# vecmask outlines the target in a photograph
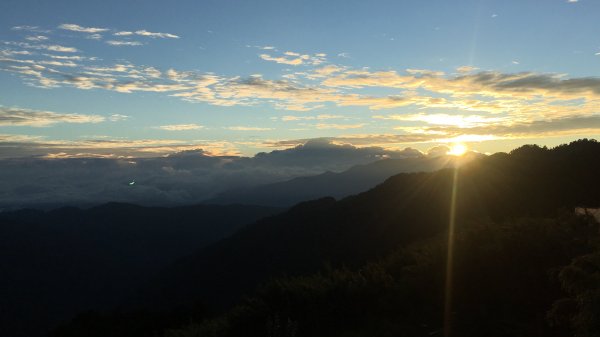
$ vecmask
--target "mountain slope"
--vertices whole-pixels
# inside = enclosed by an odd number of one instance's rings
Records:
[[[329,198],[303,203],[278,216],[259,221],[233,236],[182,260],[162,272],[160,277],[142,297],[160,307],[184,304],[199,299],[214,305],[226,306],[238,300],[241,294],[251,292],[258,284],[278,275],[301,275],[319,270],[324,264],[356,266],[385,255],[396,247],[413,243],[433,236],[446,230],[449,221],[451,193],[455,179],[452,168],[436,172],[401,174],[393,177],[370,191],[337,202]],[[457,225],[480,219],[491,219],[499,221],[516,217],[552,215],[559,208],[570,208],[581,205],[596,206],[600,203],[600,180],[595,178],[600,169],[600,143],[584,140],[550,150],[528,145],[507,154],[498,154],[474,161],[459,170],[457,176]]]
[[[81,310],[111,308],[118,304],[122,297],[165,266],[203,246],[229,235],[246,224],[276,213],[280,209],[251,206],[210,206],[204,205],[172,208],[144,207],[127,204],[112,203],[85,210],[74,208],[64,208],[48,211],[25,210],[0,213],[0,297],[2,305],[0,316],[1,336],[35,336]]]
[[[295,178],[287,181],[258,186],[245,189],[236,189],[221,193],[214,198],[208,200],[207,203],[222,204],[250,204],[287,207],[305,201],[330,196],[338,199],[365,191],[381,183],[393,175],[406,172],[429,172],[456,165],[467,162],[472,159],[481,155],[471,153],[468,158],[459,158],[452,156],[429,157],[425,156],[410,158],[380,160],[369,164],[355,166],[343,172],[338,173],[328,172],[319,175]]]

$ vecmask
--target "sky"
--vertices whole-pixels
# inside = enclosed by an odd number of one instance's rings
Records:
[[[600,133],[600,20],[600,2],[591,0],[417,1],[112,1],[58,1],[4,0],[0,4],[0,157],[150,157],[201,149],[207,154],[252,156],[257,153],[293,147],[315,138],[337,144],[400,150],[408,147],[422,151],[444,144],[464,143],[472,150],[487,153],[510,150],[522,144],[556,145],[580,138],[597,138]]]

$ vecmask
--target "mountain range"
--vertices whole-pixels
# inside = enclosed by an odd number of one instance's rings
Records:
[[[409,172],[430,172],[445,168],[458,166],[484,155],[473,152],[461,157],[449,155],[431,156],[418,156],[400,159],[383,159],[367,164],[357,165],[345,171],[337,173],[329,171],[318,175],[299,177],[286,181],[225,191],[204,202],[211,204],[249,204],[284,207],[288,207],[303,201],[311,200],[329,196],[338,199],[365,191],[383,182],[394,174]]]
[[[71,303],[70,312],[79,307],[80,314],[51,333],[51,337],[94,336],[132,337],[154,335],[169,337],[216,336],[334,336],[441,335],[447,324],[443,325],[448,238],[455,237],[455,329],[463,336],[562,336],[594,332],[594,281],[600,274],[598,225],[592,218],[574,214],[577,207],[596,208],[600,206],[600,142],[582,140],[550,149],[533,145],[489,156],[479,156],[461,165],[441,165],[441,170],[423,172],[431,162],[409,159],[420,172],[400,173],[365,191],[339,200],[329,197],[302,202],[286,210],[248,206],[201,206],[161,209],[115,204],[89,210],[61,209],[52,212],[26,211],[2,214],[2,239],[4,275],[2,289],[18,290],[1,294],[10,300],[12,318],[1,322],[5,327],[26,329],[22,316],[47,327],[52,324],[38,321],[45,313],[63,310],[60,303]],[[378,167],[387,174],[394,161],[382,161],[348,171],[354,173]],[[333,178],[341,182],[352,174],[345,172]],[[95,298],[89,294],[112,294],[119,295]],[[185,225],[177,225],[185,213]],[[54,240],[58,232],[64,239]],[[154,238],[141,240],[140,235]],[[103,289],[100,284],[113,285]]]

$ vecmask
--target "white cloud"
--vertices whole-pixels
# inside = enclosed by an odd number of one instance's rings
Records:
[[[78,49],[73,47],[69,47],[58,45],[35,44],[31,44],[26,42],[19,42],[7,41],[3,44],[16,46],[27,49],[45,50],[59,52],[65,52],[69,53],[78,52]]]
[[[20,26],[14,26],[10,29],[13,30],[25,30],[30,31],[38,29],[40,27],[36,26],[22,25]]]
[[[104,32],[110,30],[107,28],[83,27],[76,24],[62,24],[57,27],[60,29],[78,32],[89,33],[97,33]]]
[[[0,55],[8,57],[10,56],[21,55],[31,55],[32,53],[28,51],[24,50],[19,51],[7,49],[3,49],[5,50],[0,50]]]
[[[120,32],[116,32],[112,35],[119,36],[129,36],[134,34],[133,32],[129,31],[118,31]]]
[[[35,36],[29,36],[25,37],[26,40],[31,41],[38,42],[48,40],[48,37],[41,35],[37,35]]]
[[[326,61],[326,54],[319,53],[312,55],[306,54],[302,54],[295,52],[287,51],[282,54],[284,55],[278,57],[267,54],[260,54],[259,57],[264,60],[269,61],[275,62],[281,64],[291,65],[296,66],[305,64],[308,65],[317,65],[321,64]]]
[[[134,33],[137,35],[144,36],[154,38],[168,38],[179,39],[180,37],[176,35],[168,33],[151,32],[144,30],[139,30]]]
[[[37,26],[25,25],[18,25],[20,26],[15,26],[11,27],[11,30],[16,31],[27,31],[41,33],[50,33],[50,31],[49,30],[39,29],[41,28]]]
[[[73,47],[66,47],[59,45],[47,45],[49,46],[44,46],[46,50],[58,52],[66,52],[70,53],[77,52],[79,51],[75,48]]]
[[[53,59],[70,60],[75,60],[79,61],[83,60],[88,59],[88,58],[81,56],[73,56],[69,55],[69,56],[62,55],[44,54],[42,55],[49,57]]]
[[[123,121],[129,119],[130,117],[130,116],[119,114],[113,114],[109,116],[109,120],[113,122]]]
[[[339,119],[345,117],[340,115],[336,115],[320,114],[322,115],[312,116],[293,116],[289,115],[280,117],[282,118],[280,119],[285,122],[290,121],[294,121],[313,120],[320,120],[335,119]]]
[[[39,61],[38,64],[60,67],[76,67],[80,65],[71,61],[61,61],[51,60],[49,61]]]
[[[143,45],[143,43],[136,41],[127,41],[111,40],[107,40],[106,43],[113,46],[139,46]]]
[[[204,126],[196,124],[175,124],[171,125],[163,125],[156,128],[168,131],[179,131],[198,130],[204,128]]]

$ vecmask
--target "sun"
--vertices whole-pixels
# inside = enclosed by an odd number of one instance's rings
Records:
[[[456,143],[451,146],[449,151],[446,153],[449,155],[457,156],[461,156],[465,154],[468,150],[467,146],[461,143]]]

